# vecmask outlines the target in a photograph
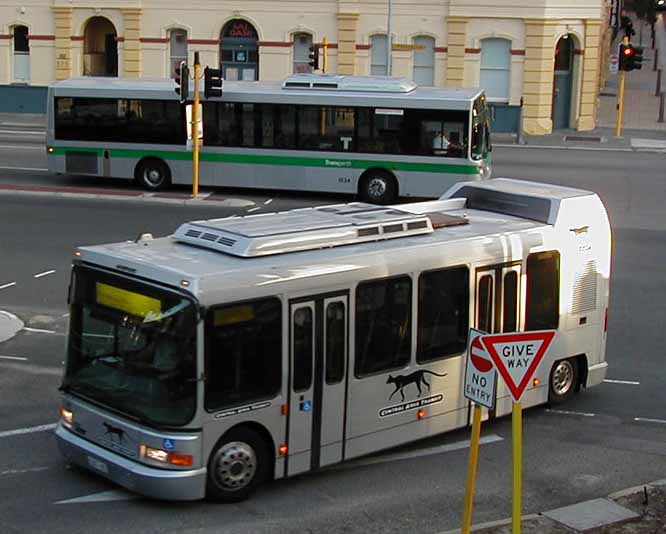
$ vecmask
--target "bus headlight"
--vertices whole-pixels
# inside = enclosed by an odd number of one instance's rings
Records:
[[[63,406],[61,406],[60,411],[61,420],[66,427],[71,429],[72,428],[73,420],[73,412]]]
[[[175,453],[171,453],[161,449],[155,448],[145,445],[140,445],[140,453],[141,457],[160,462],[174,465],[187,467],[193,465],[193,459],[192,455]]]
[[[52,147],[47,147],[47,152],[50,154],[54,153],[54,148]]]

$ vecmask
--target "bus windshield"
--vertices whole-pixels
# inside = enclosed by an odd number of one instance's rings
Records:
[[[190,421],[195,411],[196,393],[196,310],[194,302],[177,293],[85,267],[76,267],[73,272],[67,361],[63,389],[154,426],[180,426]]]

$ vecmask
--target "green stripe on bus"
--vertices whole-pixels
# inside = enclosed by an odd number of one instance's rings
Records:
[[[398,161],[382,161],[296,156],[286,156],[243,154],[230,154],[206,152],[202,152],[199,159],[203,162],[217,162],[243,164],[270,165],[300,166],[346,169],[366,169],[372,167],[379,167],[393,170],[419,172],[450,173],[472,175],[479,174],[479,168],[474,165],[451,164],[445,163],[425,163]],[[173,151],[146,151],[126,149],[109,149],[110,157],[127,158],[140,158],[148,156],[157,157],[166,160],[191,160],[192,156],[191,152]],[[65,147],[54,147],[54,154],[63,155],[68,151],[78,151],[95,152],[100,156],[103,149],[91,148]]]

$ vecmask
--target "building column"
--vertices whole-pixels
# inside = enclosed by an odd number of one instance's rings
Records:
[[[124,77],[135,78],[140,77],[142,73],[140,33],[142,9],[121,9],[123,17],[124,28],[123,57],[122,72]]]
[[[359,14],[355,13],[338,13],[337,17],[338,25],[338,39],[337,62],[337,74],[351,75],[355,74],[357,29],[358,24]]]
[[[526,42],[525,53],[523,87],[523,129],[525,133],[532,135],[550,134],[552,130],[552,101],[554,70],[554,25],[559,22],[539,19],[525,19],[525,36]]]
[[[457,87],[464,87],[465,60],[465,48],[467,24],[468,19],[464,17],[449,17],[447,20],[447,45],[446,68],[446,86]]]
[[[63,80],[71,77],[72,69],[71,44],[72,28],[72,8],[66,7],[53,7],[54,20],[55,24],[55,74],[56,80]]]
[[[584,54],[582,65],[582,82],[581,87],[580,110],[577,126],[577,130],[591,130],[595,127],[597,100],[599,85],[599,55],[601,22],[598,20],[585,20]]]

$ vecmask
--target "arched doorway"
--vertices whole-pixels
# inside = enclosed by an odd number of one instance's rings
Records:
[[[220,61],[224,79],[231,80],[258,80],[258,35],[254,27],[247,21],[240,19],[234,19],[225,24],[221,32]]]
[[[554,72],[552,106],[552,113],[553,129],[569,128],[570,124],[573,95],[574,53],[574,35],[568,34],[560,38],[556,46],[554,61]]]
[[[103,17],[96,16],[91,18],[86,25],[84,35],[84,57],[83,74],[87,76],[118,76],[118,70],[117,32],[113,24],[107,19]]]

